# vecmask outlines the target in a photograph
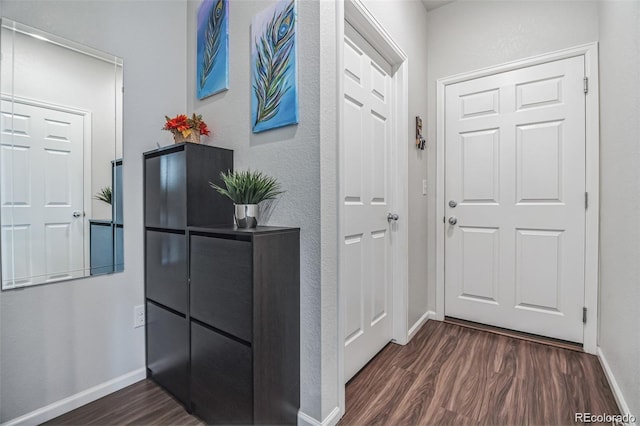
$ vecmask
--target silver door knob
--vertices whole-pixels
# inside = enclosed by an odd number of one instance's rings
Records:
[[[457,202],[454,200],[450,200],[448,203],[449,207],[451,208],[455,208],[457,206]]]
[[[396,214],[388,213],[387,218],[388,222],[395,221],[397,221],[399,218],[400,217]]]
[[[454,216],[453,216],[449,218],[448,221],[450,225],[456,225],[457,223],[457,218]]]
[[[75,218],[80,217],[82,216],[82,212],[76,211],[73,212],[73,217]]]

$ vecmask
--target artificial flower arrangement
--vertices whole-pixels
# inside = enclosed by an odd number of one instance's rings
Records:
[[[174,136],[176,142],[185,140],[193,142],[195,141],[199,141],[199,136],[203,135],[207,136],[211,134],[206,124],[202,119],[202,115],[197,115],[194,113],[191,118],[184,114],[177,115],[176,117],[172,118],[165,116],[166,122],[162,130],[170,131]]]

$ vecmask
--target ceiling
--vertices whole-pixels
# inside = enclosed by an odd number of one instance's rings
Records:
[[[454,1],[455,0],[422,0],[422,2],[427,10],[427,11],[431,11],[432,10],[450,3]]]

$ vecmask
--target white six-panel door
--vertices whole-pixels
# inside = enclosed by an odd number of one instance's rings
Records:
[[[83,116],[23,103],[2,101],[2,109],[0,113],[0,129],[3,135],[0,154],[2,187],[0,188],[2,229],[2,274],[3,288],[10,288],[84,276],[83,161]]]
[[[446,86],[445,145],[445,213],[445,315],[575,342],[583,342],[582,310],[584,303],[585,212],[585,96],[583,88],[584,56],[578,56]]]
[[[348,380],[392,339],[391,226],[388,222],[390,178],[389,167],[389,156],[391,140],[391,67],[350,25],[346,24],[344,46],[344,138],[340,150],[341,156],[340,183],[341,221],[340,281],[344,298],[343,306],[345,310],[345,380]]]

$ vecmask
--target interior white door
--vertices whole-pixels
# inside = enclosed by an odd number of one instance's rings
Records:
[[[83,156],[83,116],[44,107],[16,102],[12,104],[3,100],[0,115],[0,129],[3,135],[0,150],[2,185],[0,189],[2,230],[2,274],[3,288],[10,288],[84,276]]]
[[[447,86],[445,96],[445,162],[446,221],[445,226],[445,314],[449,316],[579,343],[583,342],[585,226],[585,127],[584,56],[578,56],[467,81]]]
[[[346,24],[344,46],[344,90],[343,109],[344,137],[340,147],[341,161],[340,176],[341,210],[340,227],[341,231],[340,276],[345,314],[345,380],[349,380],[357,372],[392,339],[392,295],[391,262],[392,248],[391,225],[387,220],[387,215],[391,210],[389,198],[390,180],[391,114],[391,67],[373,47],[350,25]]]

